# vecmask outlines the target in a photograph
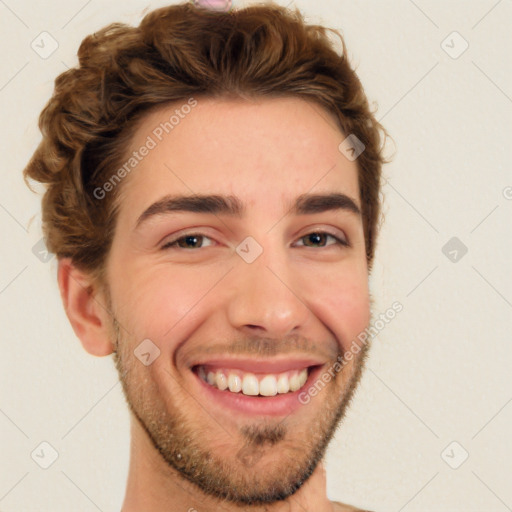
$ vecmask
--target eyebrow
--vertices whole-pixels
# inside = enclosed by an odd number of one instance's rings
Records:
[[[151,217],[174,212],[184,212],[218,214],[241,218],[245,213],[245,205],[237,196],[229,195],[203,195],[195,194],[184,196],[165,196],[148,207],[138,218],[135,228],[139,227],[142,223]],[[353,199],[342,193],[331,193],[327,194],[303,194],[297,197],[290,209],[292,214],[299,215],[313,214],[338,210],[350,212],[359,216],[361,215],[361,210]]]

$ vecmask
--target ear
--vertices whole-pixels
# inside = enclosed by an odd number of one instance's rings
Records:
[[[111,337],[111,327],[112,317],[108,309],[103,291],[96,288],[89,275],[75,267],[69,258],[60,258],[58,264],[58,284],[65,311],[75,333],[80,340],[86,351],[95,356],[105,356],[114,352]]]

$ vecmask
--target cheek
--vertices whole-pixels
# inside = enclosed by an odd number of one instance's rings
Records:
[[[150,272],[148,267],[133,268],[117,277],[115,291],[116,313],[118,319],[129,332],[131,338],[143,340],[147,337],[164,349],[164,344],[157,342],[175,338],[179,340],[183,332],[194,320],[194,311],[201,299],[212,285],[208,283],[209,279],[203,274],[182,269],[177,272],[162,266],[152,268]]]
[[[308,303],[316,316],[334,333],[343,351],[348,350],[353,340],[367,327],[370,320],[370,302],[367,275],[363,272],[337,272],[335,278],[331,272],[327,279],[318,279],[316,289],[310,291],[310,299]]]

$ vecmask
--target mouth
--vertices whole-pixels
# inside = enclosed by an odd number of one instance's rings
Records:
[[[304,361],[272,362],[239,361],[220,361],[194,365],[192,371],[201,390],[216,406],[226,407],[245,414],[270,415],[288,415],[302,405],[299,399],[299,394],[305,392],[309,386],[316,378],[324,365],[317,362]]]
[[[309,368],[276,373],[257,374],[234,369],[217,368],[210,366],[198,366],[197,373],[199,378],[211,386],[215,387],[220,390],[232,393],[241,393],[247,396],[264,396],[268,397],[297,391],[303,387],[307,380],[309,372]]]

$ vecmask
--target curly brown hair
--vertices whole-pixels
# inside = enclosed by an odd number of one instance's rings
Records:
[[[231,96],[244,98],[292,96],[313,100],[337,118],[342,133],[355,135],[366,147],[357,160],[367,258],[369,270],[373,259],[380,207],[379,193],[385,131],[371,111],[361,83],[348,61],[345,44],[340,33],[322,26],[306,24],[299,10],[291,11],[273,4],[253,6],[229,12],[213,12],[184,3],[154,10],[145,16],[137,28],[116,22],[85,38],[78,49],[79,66],[57,76],[54,93],[39,117],[42,140],[23,173],[27,184],[27,177],[47,185],[42,204],[43,232],[48,250],[60,258],[70,257],[75,266],[101,281],[113,236],[118,206],[119,186],[100,201],[93,195],[94,189],[107,181],[124,160],[125,153],[139,122],[151,109],[170,102],[201,96],[213,98]],[[339,37],[342,51],[337,52],[327,30]]]

